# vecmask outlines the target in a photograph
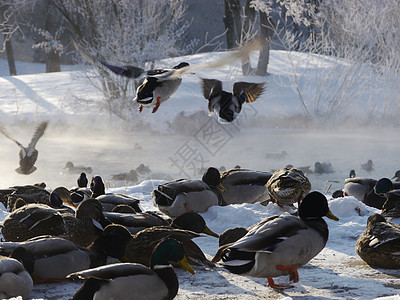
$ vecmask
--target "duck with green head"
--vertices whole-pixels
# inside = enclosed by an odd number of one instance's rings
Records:
[[[76,300],[85,299],[152,299],[156,300],[163,299],[172,299],[177,295],[179,287],[179,282],[173,267],[169,264],[172,262],[179,264],[191,274],[195,273],[187,262],[182,244],[173,239],[169,238],[159,242],[154,249],[151,255],[150,268],[140,264],[132,263],[125,263],[113,264],[102,267],[74,273],[67,277],[72,278],[88,279],[72,298]]]
[[[316,191],[308,194],[302,201],[298,210],[298,217],[290,214],[285,214],[268,218],[253,226],[245,236],[233,243],[222,246],[213,260],[215,262],[222,258],[222,265],[230,271],[237,274],[268,279],[268,286],[277,289],[282,289],[290,287],[290,285],[274,283],[273,277],[289,275],[292,282],[298,282],[299,278],[297,268],[302,266],[307,263],[321,251],[325,246],[327,242],[329,233],[327,224],[322,217],[326,216],[331,219],[338,220],[330,211],[328,205],[326,197],[322,194]]]

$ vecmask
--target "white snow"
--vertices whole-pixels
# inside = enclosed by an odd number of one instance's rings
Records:
[[[331,211],[341,219],[337,222],[327,220],[330,232],[328,243],[323,251],[299,271],[300,280],[293,288],[280,292],[268,288],[266,280],[235,275],[218,266],[213,270],[197,269],[197,274],[193,276],[181,270],[176,270],[181,285],[176,299],[266,299],[376,299],[399,299],[400,273],[396,270],[371,269],[355,253],[355,242],[365,228],[368,216],[378,210],[365,206],[353,197],[331,199],[332,192],[343,187],[344,180],[353,168],[359,176],[378,178],[391,177],[400,166],[396,164],[400,147],[398,140],[398,128],[391,128],[390,124],[373,126],[364,129],[353,124],[352,120],[364,117],[371,113],[360,97],[347,105],[348,120],[342,123],[328,120],[315,126],[302,122],[303,108],[297,95],[289,86],[292,72],[288,66],[288,55],[283,51],[271,51],[269,77],[241,77],[238,66],[209,70],[204,70],[194,75],[186,75],[177,93],[159,107],[158,113],[152,114],[148,107],[141,114],[133,110],[132,126],[109,115],[103,104],[100,93],[71,68],[59,73],[36,73],[45,70],[41,65],[25,64],[24,75],[7,77],[6,61],[0,63],[0,123],[22,144],[28,144],[38,121],[50,120],[47,131],[37,144],[39,155],[36,172],[28,176],[17,174],[14,170],[18,165],[18,146],[0,134],[0,188],[45,181],[49,190],[61,186],[71,187],[76,185],[77,174],[69,174],[64,167],[67,161],[93,167],[93,175],[102,175],[110,191],[125,193],[142,199],[141,205],[144,210],[154,210],[150,191],[168,177],[177,178],[183,177],[200,178],[199,168],[210,166],[232,168],[238,164],[245,168],[268,171],[291,164],[299,167],[309,165],[312,170],[316,161],[331,161],[335,173],[319,175],[308,174],[313,190],[327,191]],[[207,117],[207,102],[202,96],[198,77],[221,79],[228,89],[234,81],[241,80],[259,82],[268,81],[268,88],[261,98],[252,104],[245,105],[242,115],[233,125],[219,125],[215,116]],[[213,208],[202,214],[210,228],[217,233],[238,226],[248,227],[269,216],[285,212],[275,205],[244,204]],[[31,299],[70,299],[81,283],[58,283],[54,284],[35,285]],[[314,80],[318,70],[329,69],[336,63],[329,58],[297,54],[292,57],[299,66],[307,61],[309,65],[298,71],[303,81]],[[141,162],[149,166],[153,173],[141,175],[141,182],[136,185],[126,182],[111,181],[111,175],[135,169]],[[218,241],[211,237],[202,237],[194,240],[210,259],[217,251]],[[158,64],[169,66],[183,60],[192,64],[223,54],[204,54],[171,59]],[[359,167],[369,159],[373,159],[375,170],[369,174]],[[266,158],[268,153],[280,153],[283,149],[289,154],[283,160]],[[196,119],[186,116],[200,111],[205,115]],[[310,100],[307,104],[312,113],[317,104]],[[8,214],[2,206],[0,221]],[[279,277],[276,282],[288,282],[288,277]],[[311,90],[306,90],[306,99],[312,99]],[[307,69],[315,63],[315,69]]]

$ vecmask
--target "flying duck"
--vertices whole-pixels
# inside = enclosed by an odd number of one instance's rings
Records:
[[[48,122],[41,122],[38,126],[30,142],[26,148],[19,142],[15,139],[0,125],[0,131],[7,137],[16,143],[20,147],[19,156],[20,159],[19,162],[20,167],[14,170],[19,174],[23,174],[27,175],[33,173],[37,168],[33,165],[36,163],[38,156],[38,151],[39,150],[35,149],[37,143],[40,138],[44,133],[47,126]]]
[[[218,115],[218,121],[221,123],[229,123],[235,120],[240,112],[244,103],[251,103],[257,100],[258,97],[263,93],[266,83],[259,83],[237,82],[233,83],[233,92],[227,92],[222,89],[222,82],[215,79],[207,79],[201,78],[202,89],[204,98],[209,101],[208,105],[209,115],[213,115],[214,109]]]

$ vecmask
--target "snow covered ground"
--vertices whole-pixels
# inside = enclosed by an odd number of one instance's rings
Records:
[[[341,124],[331,119],[316,125],[304,120],[302,105],[296,93],[289,87],[291,73],[287,54],[283,51],[271,51],[269,77],[251,77],[244,80],[257,82],[268,81],[268,89],[258,101],[245,107],[238,121],[227,126],[217,123],[215,117],[206,117],[207,103],[202,97],[198,77],[222,79],[227,88],[235,81],[243,80],[237,67],[227,67],[217,70],[205,70],[193,75],[186,75],[177,93],[160,107],[156,114],[145,108],[142,115],[135,111],[132,123],[135,127],[110,116],[104,107],[99,92],[83,79],[76,80],[78,71],[68,70],[60,73],[40,74],[40,65],[26,65],[26,74],[9,78],[4,61],[0,66],[0,123],[22,144],[28,144],[37,122],[49,119],[48,129],[37,145],[39,152],[37,171],[28,176],[17,174],[14,170],[18,165],[18,147],[4,136],[0,135],[0,188],[45,181],[50,190],[60,186],[73,187],[76,183],[77,175],[68,173],[64,166],[67,161],[92,167],[94,175],[102,175],[110,191],[126,193],[142,199],[141,207],[146,210],[155,210],[149,193],[162,179],[186,177],[200,178],[199,168],[210,166],[231,168],[238,164],[245,168],[268,171],[291,164],[298,167],[309,166],[312,170],[316,161],[331,161],[335,172],[330,174],[308,174],[313,190],[327,191],[331,211],[341,219],[337,222],[327,220],[331,234],[326,248],[308,264],[299,270],[300,281],[292,288],[279,293],[266,287],[266,280],[235,275],[218,266],[212,270],[197,269],[197,274],[193,276],[181,270],[176,270],[180,281],[180,288],[177,299],[198,299],[206,297],[210,299],[366,299],[388,296],[395,300],[400,286],[400,273],[396,270],[371,269],[357,256],[354,249],[357,238],[365,230],[367,217],[377,210],[365,206],[352,197],[331,200],[329,195],[335,190],[343,188],[343,182],[353,168],[359,176],[378,178],[391,177],[400,166],[395,164],[400,150],[398,139],[398,128],[391,128],[390,124],[375,124],[362,129],[358,120],[371,112],[362,97],[347,105],[348,118]],[[245,204],[226,207],[213,207],[203,215],[211,229],[218,233],[236,226],[250,226],[266,217],[284,212],[274,205]],[[69,299],[79,287],[80,283],[59,283],[34,286],[32,299]],[[112,175],[134,169],[141,163],[148,165],[153,172],[142,176],[139,184],[111,180]],[[299,68],[299,73],[309,71],[300,76],[303,81],[317,75],[315,70],[334,66],[330,59],[320,57],[314,68]],[[202,237],[194,240],[211,259],[218,247],[218,241],[211,237]],[[163,63],[169,65],[184,60],[193,64],[220,54],[202,54],[191,57],[177,58]],[[360,165],[372,158],[376,169],[370,173],[360,169]],[[299,67],[306,61],[313,62],[315,58],[299,55],[292,58]],[[268,158],[268,154],[280,153],[284,150],[289,154],[282,159]],[[310,100],[307,106],[312,114],[317,105]],[[0,209],[0,221],[9,213]],[[276,282],[287,282],[288,278],[280,277]],[[375,103],[376,112],[383,104]]]

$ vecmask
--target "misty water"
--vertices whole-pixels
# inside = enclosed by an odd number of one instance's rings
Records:
[[[249,128],[243,129],[231,125],[225,126],[216,122],[209,122],[189,134],[146,132],[130,132],[116,128],[109,130],[83,128],[73,129],[68,127],[50,126],[37,144],[39,155],[36,171],[30,175],[20,175],[14,171],[18,166],[18,146],[3,136],[0,136],[1,145],[0,152],[1,161],[0,168],[0,188],[5,188],[9,186],[45,182],[50,189],[60,186],[75,187],[78,174],[70,173],[64,168],[67,161],[71,161],[76,165],[90,166],[94,171],[88,176],[101,175],[106,183],[107,187],[121,187],[134,185],[134,182],[112,180],[112,175],[125,172],[144,164],[150,168],[151,172],[140,176],[138,180],[152,179],[201,178],[202,169],[210,166],[232,168],[239,165],[243,168],[272,172],[289,164],[299,167],[309,166],[312,171],[316,161],[324,162],[329,160],[335,172],[328,174],[307,174],[312,184],[313,189],[324,191],[330,186],[329,193],[341,188],[351,169],[356,171],[357,176],[377,178],[384,177],[392,177],[400,165],[396,164],[396,158],[400,150],[400,143],[394,137],[397,131],[385,129],[322,130]],[[27,145],[35,128],[22,126],[9,128],[10,133],[23,144]],[[372,159],[375,166],[371,173],[361,169],[361,164],[366,163],[368,159]],[[286,151],[289,155],[282,157],[276,154]]]

